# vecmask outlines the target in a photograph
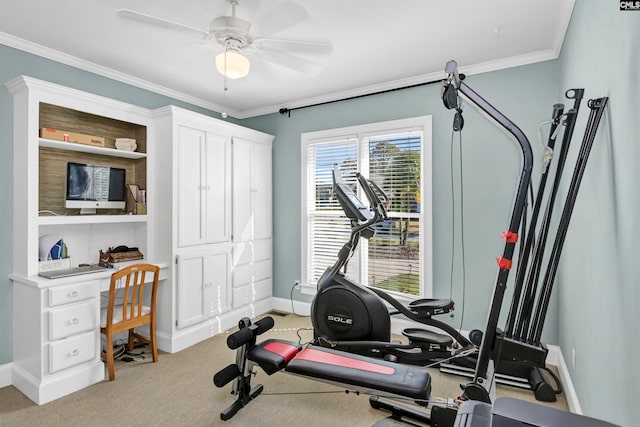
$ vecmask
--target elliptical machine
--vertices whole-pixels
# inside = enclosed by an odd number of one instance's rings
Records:
[[[382,290],[357,284],[345,276],[344,271],[358,244],[361,237],[369,239],[375,235],[375,225],[387,219],[386,203],[387,197],[383,190],[372,181],[357,173],[356,178],[369,202],[367,207],[343,180],[339,169],[336,165],[333,170],[334,192],[344,212],[351,222],[350,238],[339,251],[337,261],[323,273],[317,284],[317,293],[311,305],[311,318],[314,329],[315,343],[322,346],[408,364],[421,365],[451,357],[463,349],[473,349],[474,345],[454,328],[431,316],[449,313],[455,307],[451,299],[419,299],[404,304]],[[390,315],[401,314],[412,320],[432,328],[408,328],[402,332],[409,344],[391,341],[391,328]],[[391,312],[386,304],[390,305],[395,311]],[[433,327],[443,332],[434,332]]]

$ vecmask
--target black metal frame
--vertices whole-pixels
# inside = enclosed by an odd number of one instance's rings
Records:
[[[522,161],[520,175],[508,230],[511,235],[517,235],[526,205],[527,189],[530,183],[533,164],[533,154],[529,140],[519,127],[463,82],[464,76],[458,73],[458,67],[456,61],[449,61],[444,69],[448,76],[444,83],[442,97],[446,108],[456,110],[458,115],[462,114],[459,100],[461,96],[485,113],[516,140],[522,152]],[[517,240],[507,238],[502,256],[499,260],[499,269],[494,289],[489,312],[477,361],[473,382],[465,387],[465,396],[474,400],[490,401],[489,395],[491,386],[488,376],[489,369],[495,348],[498,321]]]
[[[570,89],[564,95],[569,99],[574,99],[574,105],[564,116],[565,130],[563,136],[560,153],[551,192],[548,199],[540,230],[533,251],[533,259],[529,270],[527,270],[529,258],[525,255],[520,262],[514,290],[514,296],[507,321],[505,332],[506,337],[525,341],[531,317],[537,290],[537,285],[541,268],[554,206],[567,155],[584,91],[584,89]],[[527,237],[527,244],[533,242],[537,220],[531,219],[530,233]],[[541,203],[544,189],[541,181],[536,203]],[[520,300],[522,289],[527,271],[529,272],[522,302]],[[548,172],[548,167],[545,173],[544,178]]]
[[[591,109],[582,143],[561,216],[556,236],[545,274],[531,330],[527,340],[535,345],[540,343],[542,331],[559,261],[571,218],[577,195],[598,126],[608,101],[607,96],[596,99],[590,99],[587,106]]]
[[[489,380],[489,367],[493,361],[507,360],[535,367],[545,367],[547,350],[540,340],[562,249],[580,184],[599,123],[609,98],[592,99],[587,102],[591,111],[574,171],[541,287],[537,289],[554,204],[583,94],[585,89],[570,89],[565,94],[566,98],[574,100],[574,106],[564,115],[562,103],[554,105],[551,128],[547,146],[547,150],[553,150],[558,129],[561,124],[565,126],[560,157],[551,193],[542,222],[542,228],[534,245],[536,226],[549,170],[550,158],[544,166],[528,232],[526,230],[526,194],[531,182],[533,159],[530,143],[519,128],[463,82],[464,76],[459,75],[456,62],[451,60],[446,66],[447,77],[443,84],[442,98],[446,108],[455,109],[454,130],[459,132],[464,124],[459,98],[463,97],[491,118],[517,141],[522,149],[523,163],[509,228],[505,233],[505,247],[503,255],[498,261],[499,267],[498,277],[494,288],[491,305],[477,361],[473,382],[465,385],[464,398],[489,402],[492,384]],[[526,237],[521,247],[513,297],[504,334],[498,331],[497,326],[515,245],[518,240],[517,232],[520,224]],[[534,255],[521,302],[521,297],[531,251]]]

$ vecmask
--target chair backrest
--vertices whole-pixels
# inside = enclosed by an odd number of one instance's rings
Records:
[[[131,265],[123,268],[113,273],[111,277],[109,296],[109,303],[107,311],[107,328],[113,324],[114,316],[122,321],[117,323],[128,324],[133,327],[141,324],[148,323],[150,317],[155,317],[156,300],[160,267],[151,264],[142,263]],[[151,300],[146,310],[143,306],[144,292],[147,286],[151,286]],[[147,278],[147,273],[153,274],[153,280],[150,282]],[[114,313],[114,307],[122,310],[122,313]],[[121,309],[119,299],[122,296],[122,304]]]

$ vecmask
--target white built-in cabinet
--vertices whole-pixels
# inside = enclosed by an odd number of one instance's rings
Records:
[[[272,209],[271,164],[272,136],[197,113],[170,106],[153,111],[158,139],[158,166],[162,172],[160,178],[164,196],[157,215],[159,229],[165,231],[158,242],[158,249],[174,262],[171,289],[160,289],[159,300],[161,305],[173,313],[170,322],[162,320],[158,326],[160,348],[170,351],[177,351],[234,326],[241,317],[262,314],[270,309],[272,290]]]
[[[65,240],[74,265],[98,262],[99,250],[118,245],[138,247],[146,261],[161,265],[157,305],[157,337],[159,350],[175,352],[235,326],[241,317],[258,315],[271,310],[272,280],[272,242],[271,135],[171,106],[155,111],[27,77],[18,77],[5,85],[14,98],[13,184],[13,267],[10,276],[13,288],[13,345],[12,384],[39,405],[104,380],[99,328],[101,293],[108,288],[111,271],[49,280],[38,276],[39,235],[54,234]],[[79,210],[65,207],[66,162],[72,161],[126,168],[126,182],[147,190],[146,213],[127,214],[123,211],[108,211],[95,215],[81,215]],[[39,129],[45,127],[104,137],[106,145],[98,147],[40,138]],[[115,138],[136,138],[138,148],[134,153],[115,149]]]
[[[27,77],[22,76],[4,84],[13,96],[14,111],[13,174],[13,263],[11,277],[13,289],[13,345],[12,384],[36,403],[42,404],[103,380],[104,366],[100,358],[101,344],[99,329],[100,293],[110,281],[111,271],[51,280],[39,277],[39,235],[50,234],[58,236],[66,243],[73,266],[83,263],[95,264],[99,259],[99,250],[123,244],[138,247],[147,260],[156,256],[151,230],[156,192],[152,178],[154,171],[149,141],[153,139],[151,112],[147,109]],[[118,167],[126,169],[126,182],[148,190],[148,214],[129,215],[124,211],[103,211],[96,215],[80,215],[79,210],[65,207],[66,165],[68,161]],[[40,138],[40,128],[52,128],[104,137],[104,147]],[[114,144],[118,137],[137,139],[138,150],[134,152],[118,151]]]

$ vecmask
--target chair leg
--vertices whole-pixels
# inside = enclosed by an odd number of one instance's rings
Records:
[[[155,318],[152,318],[152,320],[150,324],[150,341],[152,353],[153,361],[154,363],[158,361],[157,343],[156,338],[156,329]]]
[[[112,334],[111,331],[107,331],[106,336],[106,341],[105,345],[106,351],[106,359],[108,368],[109,376],[109,381],[114,381],[115,377],[114,359],[113,344]]]
[[[134,328],[128,330],[128,351],[133,351],[134,349],[134,338],[135,332]]]

